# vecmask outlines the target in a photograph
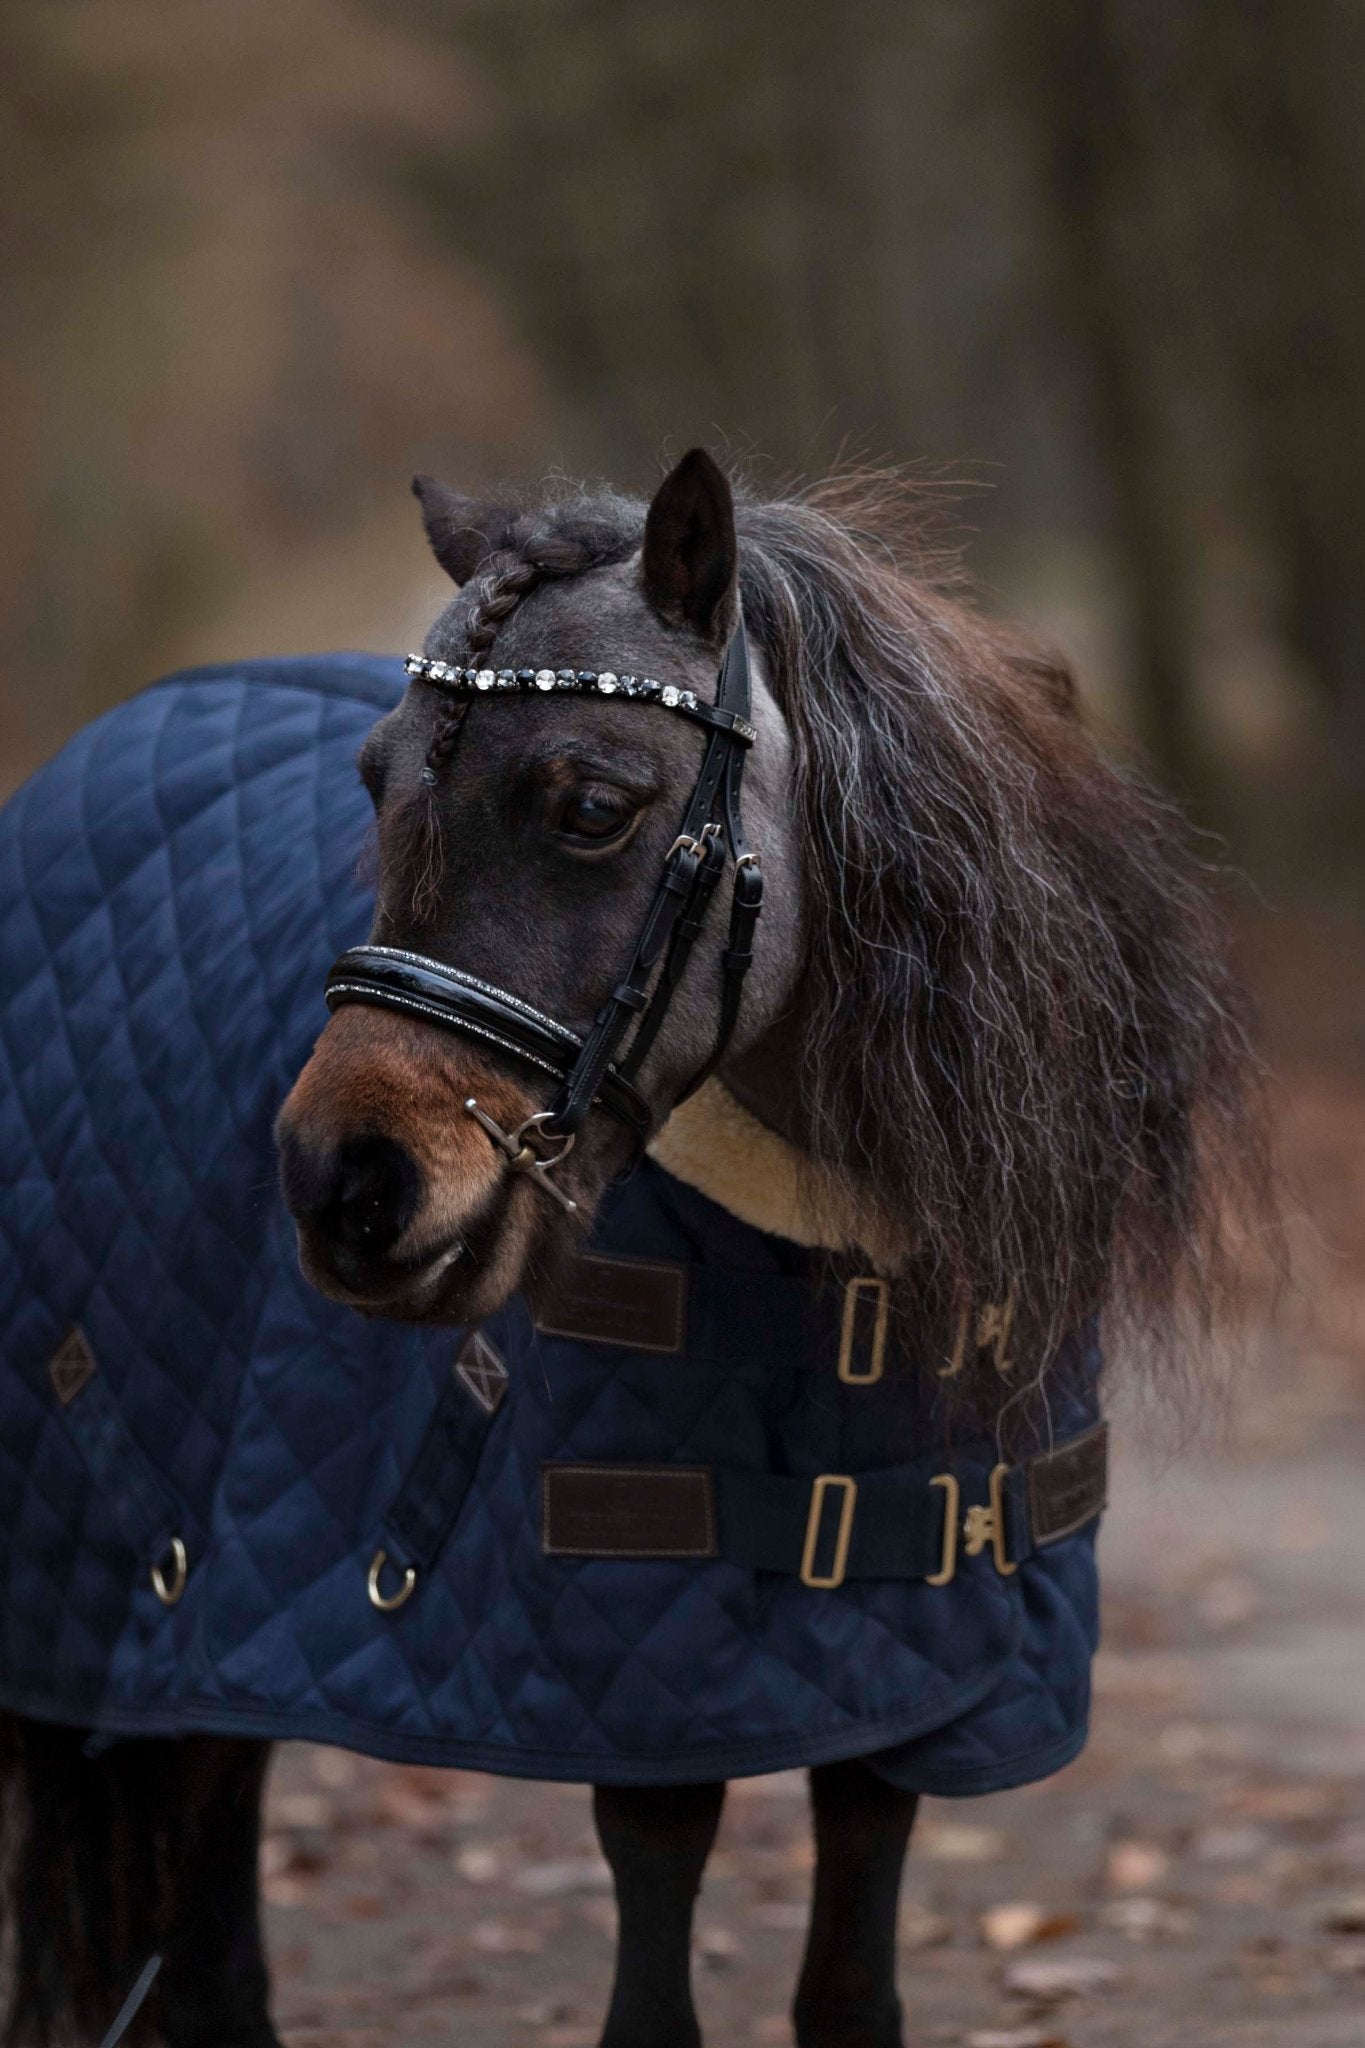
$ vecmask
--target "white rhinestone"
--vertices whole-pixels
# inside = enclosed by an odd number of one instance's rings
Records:
[[[482,691],[490,690],[494,687],[496,680],[495,672],[486,670],[476,672],[475,681],[475,687]]]
[[[680,693],[676,686],[666,685],[662,688],[661,699],[664,704],[670,707],[676,707],[680,700]]]
[[[596,686],[599,691],[606,694],[613,694],[619,688],[618,677],[612,672],[603,672],[598,675]]]
[[[542,691],[552,691],[556,685],[556,673],[548,668],[536,672],[534,680],[536,688]]]

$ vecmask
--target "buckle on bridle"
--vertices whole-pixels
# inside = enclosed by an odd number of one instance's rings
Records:
[[[575,1133],[556,1134],[544,1130],[551,1118],[550,1110],[539,1111],[527,1118],[509,1134],[479,1106],[475,1098],[467,1098],[464,1106],[505,1156],[510,1172],[527,1176],[535,1187],[552,1198],[568,1213],[575,1213],[578,1204],[550,1178],[552,1171],[573,1151]],[[538,1141],[558,1138],[558,1149],[547,1155],[535,1149],[527,1133],[534,1133]]]

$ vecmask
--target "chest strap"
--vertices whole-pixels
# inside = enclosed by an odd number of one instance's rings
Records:
[[[965,1461],[950,1470],[927,1475],[923,1465],[881,1469],[859,1475],[824,1473],[814,1479],[710,1466],[553,1462],[542,1466],[541,1535],[546,1555],[581,1558],[720,1559],[754,1570],[798,1578],[811,1588],[835,1589],[847,1579],[922,1580],[935,1586],[952,1583],[961,1558],[989,1554],[998,1572],[1008,1577],[1026,1557],[1090,1524],[1106,1505],[1107,1425],[1100,1423],[1052,1452],[1014,1466]]]

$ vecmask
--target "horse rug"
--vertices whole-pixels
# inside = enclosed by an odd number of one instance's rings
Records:
[[[1094,1537],[1104,1482],[1095,1331],[1073,1336],[1065,1404],[1035,1456],[1000,1466],[990,1444],[936,1453],[935,1374],[889,1326],[878,1280],[746,1224],[649,1158],[608,1199],[592,1243],[538,1328],[520,1299],[476,1331],[400,1327],[328,1303],[302,1281],[274,1176],[271,1122],[326,1018],[321,991],[330,960],[366,934],[371,905],[355,867],[370,815],[353,766],[360,739],[405,687],[397,661],[351,654],[200,670],[165,680],[91,725],[17,794],[0,825],[0,1706],[109,1739],[199,1731],[316,1739],[388,1758],[550,1778],[648,1783],[711,1779],[859,1755],[908,1790],[973,1794],[1044,1776],[1083,1744],[1097,1607]]]

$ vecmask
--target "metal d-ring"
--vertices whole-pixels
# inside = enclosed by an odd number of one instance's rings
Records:
[[[376,1551],[367,1575],[367,1592],[371,1604],[380,1612],[393,1612],[405,1605],[414,1590],[417,1579],[416,1569],[411,1566],[405,1568],[402,1581],[397,1591],[387,1596],[381,1590],[381,1577],[388,1560],[387,1552],[382,1547]]]
[[[160,1560],[152,1562],[149,1572],[152,1586],[159,1601],[168,1608],[176,1606],[183,1594],[188,1576],[188,1558],[185,1544],[179,1534],[170,1538],[169,1547],[173,1571],[168,1581]]]
[[[476,1098],[467,1098],[464,1104],[465,1111],[473,1116],[507,1160],[509,1171],[527,1176],[533,1185],[552,1198],[570,1214],[578,1208],[575,1200],[560,1189],[550,1177],[552,1171],[572,1152],[576,1133],[547,1134],[551,1143],[558,1137],[558,1149],[548,1154],[536,1150],[526,1135],[533,1132],[540,1143],[546,1140],[545,1126],[551,1121],[552,1112],[544,1109],[528,1117],[510,1134],[479,1106]]]

